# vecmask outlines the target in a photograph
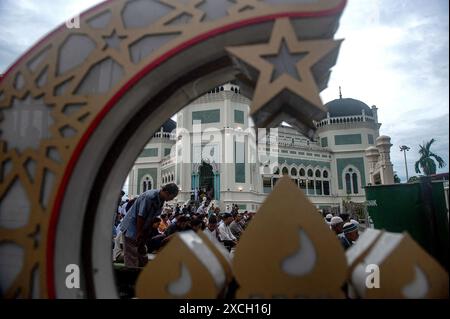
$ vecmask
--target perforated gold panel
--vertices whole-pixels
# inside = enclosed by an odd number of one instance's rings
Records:
[[[57,204],[62,200],[57,195],[65,175],[76,161],[77,147],[88,138],[104,114],[106,104],[132,79],[137,77],[144,68],[152,63],[162,63],[191,44],[208,41],[216,34],[248,25],[284,17],[292,17],[312,19],[316,16],[338,16],[344,8],[345,0],[297,1],[283,1],[231,0],[227,1],[199,0],[184,1],[166,0],[155,1],[143,0],[126,1],[119,0],[107,2],[81,15],[81,29],[69,29],[63,26],[45,38],[20,59],[5,75],[0,84],[1,133],[0,148],[0,228],[0,245],[12,242],[20,246],[24,251],[21,270],[8,287],[2,287],[6,298],[56,297],[49,293],[48,262],[52,262],[49,252],[55,243],[48,242],[49,234],[55,231],[58,212]],[[253,39],[245,39],[251,44]]]

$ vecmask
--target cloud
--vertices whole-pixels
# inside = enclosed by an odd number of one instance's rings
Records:
[[[399,151],[399,145],[408,145],[412,149],[407,152],[407,160],[409,176],[417,175],[414,170],[414,164],[419,158],[419,145],[423,145],[433,137],[436,141],[431,148],[434,153],[442,157],[447,164],[444,168],[438,170],[438,172],[448,172],[449,158],[448,152],[449,138],[448,132],[449,122],[449,114],[447,113],[441,116],[407,121],[401,125],[392,125],[386,128],[385,131],[391,131],[396,134],[390,134],[392,138],[391,143],[395,145],[391,148],[391,159],[394,164],[394,168],[402,180],[406,179],[403,153]]]
[[[379,0],[350,1],[341,19],[336,37],[344,39],[336,66],[333,69],[328,88],[320,94],[325,103],[338,97],[338,87],[342,86],[343,96],[359,99],[369,105],[377,105],[381,125],[380,134],[391,136],[393,145],[391,152],[394,168],[403,179],[405,179],[403,155],[398,149],[403,143],[413,148],[408,153],[408,165],[410,176],[415,174],[412,166],[417,158],[418,144],[436,137],[437,141],[433,146],[433,150],[448,161],[449,138],[448,130],[449,87],[448,0],[407,0],[401,1]],[[448,171],[448,166],[438,171]]]
[[[74,1],[54,0],[0,0],[0,7],[0,41],[0,73],[5,72],[9,66],[39,40],[65,21],[82,12],[102,1],[98,0],[78,0]]]

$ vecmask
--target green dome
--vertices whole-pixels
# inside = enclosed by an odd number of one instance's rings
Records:
[[[330,113],[330,117],[339,117],[344,116],[361,115],[363,110],[365,110],[365,115],[373,116],[372,109],[368,105],[361,101],[355,99],[349,98],[339,98],[341,99],[336,99],[325,104],[326,110]]]

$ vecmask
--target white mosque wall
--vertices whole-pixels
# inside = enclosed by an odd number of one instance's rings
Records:
[[[343,199],[349,199],[355,202],[363,202],[365,198],[363,187],[369,183],[369,167],[365,154],[367,147],[374,145],[379,133],[380,124],[368,117],[367,121],[329,124],[322,121],[312,141],[290,127],[279,127],[276,142],[268,147],[257,145],[251,154],[251,123],[248,113],[250,101],[238,93],[238,86],[228,84],[218,88],[214,93],[208,93],[187,106],[176,115],[177,123],[177,131],[169,140],[166,136],[152,139],[147,145],[142,156],[138,158],[130,174],[129,196],[138,195],[142,190],[142,179],[144,175],[151,176],[155,188],[172,181],[180,186],[178,201],[183,203],[189,200],[193,189],[193,175],[202,161],[210,162],[215,170],[220,172],[220,201],[222,208],[235,202],[243,209],[256,212],[268,194],[263,187],[263,176],[281,177],[272,174],[274,163],[268,168],[270,175],[261,175],[258,161],[249,158],[257,159],[257,153],[264,152],[268,149],[278,157],[276,164],[282,173],[283,168],[287,168],[289,172],[297,170],[297,175],[291,178],[299,178],[299,169],[327,171],[330,190],[329,195],[307,194],[310,199],[318,208],[340,206]],[[245,162],[243,166],[242,174],[238,174],[235,160],[243,157],[242,150],[235,153],[235,140],[245,142]],[[351,180],[348,194],[346,174],[350,174]],[[194,125],[194,120],[201,120],[201,130]],[[166,151],[171,147],[170,156]],[[358,192],[354,192],[356,184]],[[325,179],[321,176],[322,184]]]

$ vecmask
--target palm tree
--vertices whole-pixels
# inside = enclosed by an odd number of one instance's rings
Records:
[[[415,169],[416,173],[421,173],[421,167],[424,173],[424,174],[428,176],[436,173],[436,165],[435,160],[438,164],[439,168],[443,168],[446,164],[443,159],[439,156],[435,154],[430,150],[431,146],[435,141],[433,137],[432,139],[423,145],[419,145],[420,149],[419,152],[420,156],[419,160],[415,164]]]

